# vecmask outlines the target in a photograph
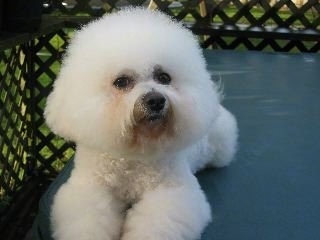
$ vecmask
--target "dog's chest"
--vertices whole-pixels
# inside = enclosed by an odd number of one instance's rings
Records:
[[[97,171],[97,175],[102,184],[109,188],[116,197],[125,202],[129,203],[133,203],[139,200],[144,192],[152,189],[159,185],[163,178],[163,173],[156,167],[150,163],[146,163],[142,161],[129,161],[125,159],[115,159],[108,156],[104,156],[103,161],[101,161],[101,165]]]

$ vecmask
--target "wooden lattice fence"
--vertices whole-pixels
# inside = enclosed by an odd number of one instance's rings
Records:
[[[163,11],[177,19],[185,22],[196,34],[209,36],[204,39],[202,46],[206,48],[239,49],[278,51],[316,52],[320,49],[319,40],[320,8],[320,2],[315,0],[307,1],[301,1],[281,0],[277,1],[265,0],[256,0],[248,1],[232,0],[212,1],[206,0],[176,1],[168,1],[154,0],[154,4]],[[98,17],[102,15],[119,9],[129,4],[136,5],[146,5],[149,1],[135,0],[123,0],[119,1],[115,0],[71,0],[61,1],[53,0],[47,2],[47,12],[60,16],[81,15],[93,16]]]
[[[42,191],[39,191],[47,184],[47,180],[56,175],[73,153],[73,146],[54,136],[44,123],[43,112],[46,97],[50,91],[60,65],[62,53],[66,47],[68,38],[66,31],[59,29],[48,34],[40,35],[35,39],[22,36],[20,45],[11,46],[0,52],[0,152],[0,225],[1,239],[3,235],[10,239],[19,239],[26,229],[20,229],[21,225],[29,228],[31,223],[27,213],[32,209],[36,209],[36,202]],[[21,224],[27,220],[29,225]],[[9,231],[12,227],[15,231]],[[14,228],[19,225],[19,229]]]

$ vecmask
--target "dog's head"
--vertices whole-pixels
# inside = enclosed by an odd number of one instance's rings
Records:
[[[197,140],[205,134],[216,117],[219,103],[219,97],[215,86],[210,79],[202,53],[194,36],[180,24],[160,13],[141,9],[128,9],[107,16],[97,21],[92,23],[76,34],[70,45],[60,73],[55,83],[53,92],[49,96],[45,112],[45,116],[48,124],[55,133],[67,139],[97,150],[114,154],[150,154],[168,152],[182,148]]]

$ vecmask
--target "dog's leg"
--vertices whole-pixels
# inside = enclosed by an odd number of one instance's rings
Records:
[[[185,150],[186,151],[187,161],[189,162],[191,171],[194,173],[204,168],[209,166],[216,167],[223,167],[229,164],[232,160],[237,149],[237,140],[238,132],[236,119],[234,117],[231,113],[221,106],[220,106],[218,118],[214,122],[209,130],[209,133],[202,139],[197,143]]]
[[[208,164],[216,167],[222,167],[228,165],[232,160],[237,149],[237,140],[238,132],[237,123],[235,117],[227,110],[224,107],[220,106],[220,113],[214,124],[211,129],[208,138],[208,146],[213,146],[207,149],[205,154],[209,156],[211,155],[211,161],[208,162]]]
[[[51,215],[52,229],[54,229],[53,236],[55,240],[119,240],[121,228],[123,223],[122,206],[101,186],[90,183],[86,183],[70,182],[70,181],[62,186],[55,197]]]
[[[199,239],[204,228],[211,219],[211,213],[209,204],[207,202],[203,193],[195,179],[193,179],[191,185],[187,185],[171,187],[161,186],[152,191],[145,193],[141,201],[134,205],[132,209],[128,212],[126,221],[124,227],[123,235],[121,240],[192,240]]]

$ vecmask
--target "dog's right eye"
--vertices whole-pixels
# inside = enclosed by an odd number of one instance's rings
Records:
[[[133,79],[127,76],[120,76],[122,77],[118,77],[113,83],[114,86],[118,89],[125,90],[129,89],[133,87],[133,81],[134,83]]]

